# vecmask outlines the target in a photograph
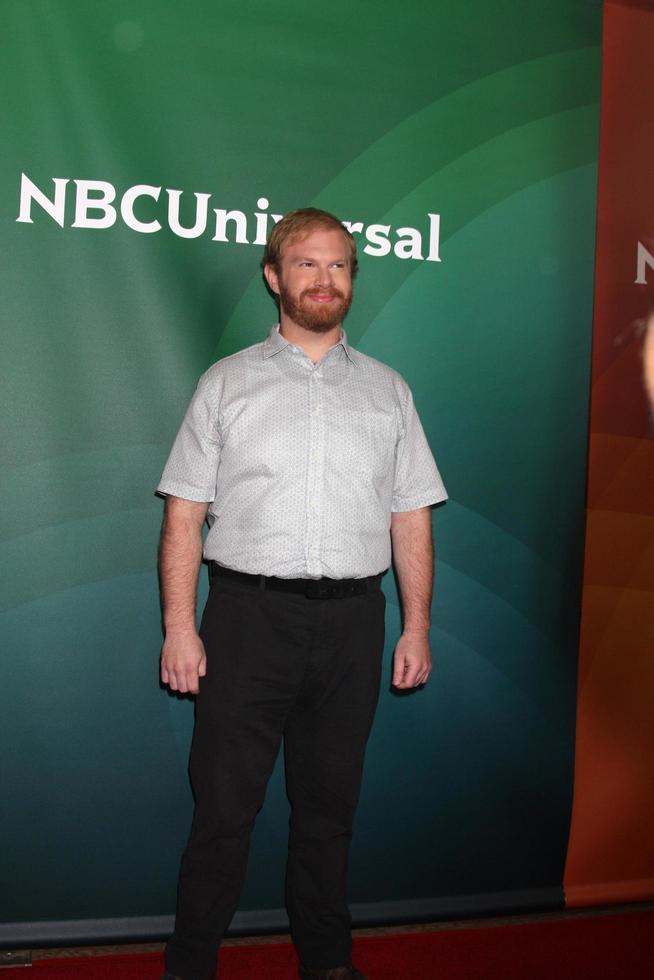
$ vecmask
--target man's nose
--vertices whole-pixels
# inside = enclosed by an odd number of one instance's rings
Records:
[[[327,286],[331,286],[333,281],[332,276],[332,272],[329,266],[325,267],[318,267],[316,270],[316,285]]]

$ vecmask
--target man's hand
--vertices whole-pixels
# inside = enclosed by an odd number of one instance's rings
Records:
[[[199,690],[199,678],[206,676],[206,654],[201,639],[194,630],[176,631],[172,630],[167,632],[161,655],[161,681],[176,692],[197,694]]]
[[[182,693],[197,693],[199,689],[199,678],[206,675],[206,657],[203,645],[196,628],[196,601],[197,583],[202,553],[202,528],[209,505],[205,502],[198,502],[167,496],[160,545],[159,565],[165,639],[161,655],[161,681],[173,690]]]
[[[403,608],[404,629],[395,650],[392,685],[399,690],[414,688],[426,682],[431,670],[431,655],[429,643],[430,610],[433,575],[433,551],[430,508],[423,508],[413,511],[392,513],[391,532],[394,562],[397,571]]]
[[[424,631],[409,632],[405,631],[400,638],[394,654],[393,686],[399,689],[410,689],[426,683],[431,671],[431,656],[428,633]]]

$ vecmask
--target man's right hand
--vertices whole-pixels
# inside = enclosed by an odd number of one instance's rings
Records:
[[[199,678],[206,676],[206,655],[202,641],[197,633],[193,630],[178,631],[174,630],[168,630],[166,635],[161,654],[161,677],[162,683],[169,686],[171,690],[186,693],[198,694],[199,689]]]
[[[159,559],[165,639],[161,655],[161,681],[173,690],[183,693],[197,693],[199,689],[199,678],[206,675],[206,657],[204,647],[196,629],[196,599],[198,575],[202,554],[202,528],[208,508],[207,502],[197,502],[168,495],[163,519]]]

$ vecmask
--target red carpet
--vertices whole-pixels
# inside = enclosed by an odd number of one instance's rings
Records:
[[[355,939],[355,962],[371,980],[551,980],[645,980],[654,975],[654,911],[643,911],[516,925],[448,929],[432,932]],[[156,953],[43,960],[36,960],[31,969],[9,968],[0,970],[0,980],[158,980],[162,971],[162,957]],[[264,944],[225,948],[221,953],[221,980],[292,980],[297,977],[295,955],[290,944]]]

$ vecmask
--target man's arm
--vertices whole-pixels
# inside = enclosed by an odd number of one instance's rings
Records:
[[[400,689],[413,688],[426,682],[431,670],[431,654],[429,644],[430,610],[433,584],[433,566],[434,556],[430,507],[404,512],[393,512],[391,516],[391,531],[393,558],[399,581],[404,614],[403,631],[395,650],[394,658],[393,685]]]
[[[175,691],[197,693],[199,689],[199,679],[206,674],[206,655],[196,627],[196,604],[198,575],[202,556],[202,528],[209,504],[168,496],[166,502],[161,535],[159,562],[165,637],[161,655],[161,681]]]

